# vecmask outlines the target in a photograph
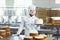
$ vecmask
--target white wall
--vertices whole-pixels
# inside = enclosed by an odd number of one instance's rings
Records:
[[[14,0],[5,0],[7,8],[8,7],[13,7],[14,5]]]
[[[50,0],[51,9],[52,8],[60,8],[60,4],[58,4],[57,5],[56,0]]]
[[[0,7],[6,7],[5,2],[5,0],[0,0]]]
[[[38,7],[49,8],[49,0],[33,0],[33,3]]]
[[[33,2],[37,7],[48,8],[60,8],[60,4],[56,4],[55,0],[33,0]]]
[[[32,0],[14,0],[14,7],[27,7],[32,4]]]

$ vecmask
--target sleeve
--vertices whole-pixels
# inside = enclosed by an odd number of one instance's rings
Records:
[[[43,19],[40,18],[40,19],[36,17],[35,24],[43,24]]]
[[[24,28],[24,21],[22,16],[21,18],[21,22],[17,32],[17,34],[20,34]]]
[[[40,30],[41,23],[42,25],[43,23],[43,19],[40,19],[36,17],[35,22],[35,28],[36,30]]]

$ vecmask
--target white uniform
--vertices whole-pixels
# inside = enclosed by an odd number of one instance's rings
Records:
[[[37,28],[35,24],[35,20],[38,19],[34,16],[30,17],[29,15],[28,17],[26,16],[24,17],[23,17],[25,28],[25,35],[29,35],[29,33],[33,32],[37,32],[36,28]]]
[[[36,21],[35,23],[36,19],[38,19],[35,15],[31,17],[29,14],[30,11],[31,9],[34,10],[36,9],[34,8],[35,6],[30,6],[28,12],[29,10],[29,12],[25,14],[28,14],[22,17],[22,25],[24,25],[19,28],[20,30],[20,34],[21,32],[25,27],[25,35],[29,35],[29,33],[33,32],[37,32],[37,26],[35,25]],[[19,29],[18,32],[16,33],[19,33]],[[34,11],[34,13],[35,13],[35,12]]]

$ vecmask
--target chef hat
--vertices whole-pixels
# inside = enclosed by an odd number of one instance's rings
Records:
[[[29,11],[28,12],[30,12],[30,10],[36,10],[36,6],[34,5],[30,5],[28,8]],[[36,14],[36,11],[34,11],[34,14]],[[29,13],[29,14],[30,14],[31,13]]]
[[[29,8],[29,10],[35,10],[36,8],[36,6],[34,5],[30,5]]]

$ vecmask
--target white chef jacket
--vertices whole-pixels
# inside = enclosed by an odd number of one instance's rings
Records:
[[[29,35],[29,33],[33,32],[37,32],[36,28],[37,28],[35,24],[35,20],[38,18],[34,16],[30,17],[31,16],[24,16],[23,19],[24,23],[25,27],[24,25],[25,29],[25,35]]]
[[[36,20],[40,20],[35,16],[30,17],[32,16],[24,16],[20,18],[22,19],[19,21],[21,21],[20,26],[18,30],[17,34],[20,34],[24,28],[25,30],[25,35],[29,35],[29,33],[33,32],[37,32],[38,30],[39,28],[40,30],[40,25],[38,28],[36,24]],[[43,20],[39,21],[37,21],[41,23],[42,21]]]

